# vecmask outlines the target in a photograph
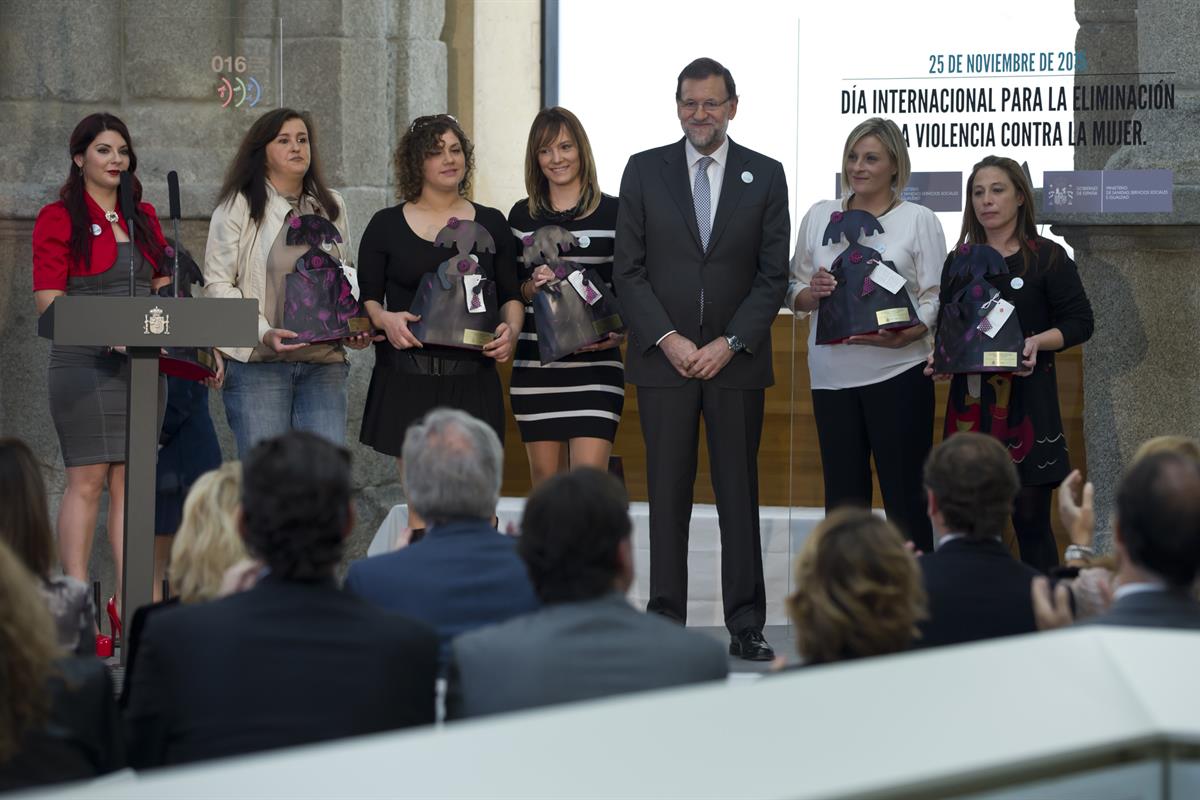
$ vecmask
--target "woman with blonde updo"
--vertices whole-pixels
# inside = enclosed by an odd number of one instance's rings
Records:
[[[890,523],[863,509],[846,508],[833,512],[818,524],[806,541],[795,563],[795,592],[786,600],[789,616],[796,629],[797,650],[807,666],[909,650],[918,634],[917,622],[926,616],[926,599],[917,562],[897,530]]]
[[[180,604],[202,603],[232,592],[224,584],[225,577],[236,566],[252,564],[238,529],[237,516],[241,491],[241,463],[234,460],[201,475],[192,486],[184,503],[182,520],[171,550],[168,574],[171,589],[175,596],[169,600],[140,608],[134,615],[129,632],[129,651],[120,705],[126,708],[135,667],[139,640],[148,618],[159,611]],[[255,574],[260,570],[254,565],[249,571]],[[249,587],[240,584],[233,591]]]

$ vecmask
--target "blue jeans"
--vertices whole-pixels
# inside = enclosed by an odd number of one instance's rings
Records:
[[[315,364],[296,362],[243,363],[227,358],[223,396],[227,420],[236,440],[239,459],[243,459],[256,442],[296,429],[316,433],[339,445],[345,444],[348,364]]]

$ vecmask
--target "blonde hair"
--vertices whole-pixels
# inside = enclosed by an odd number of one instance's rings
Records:
[[[567,109],[556,106],[541,110],[535,117],[530,129],[525,156],[525,184],[528,196],[528,210],[533,219],[556,215],[549,197],[549,183],[539,164],[537,151],[552,144],[560,133],[565,133],[575,144],[579,160],[580,197],[575,212],[575,218],[585,218],[597,209],[602,199],[594,157],[587,134],[578,118]]]
[[[237,528],[236,514],[240,502],[241,484],[241,463],[232,461],[202,475],[196,481],[189,492],[184,505],[182,521],[171,550],[169,577],[171,584],[184,603],[201,602],[217,598],[225,570],[247,557],[247,551]]]
[[[795,562],[795,591],[785,602],[795,628],[798,652],[809,663],[824,663],[907,650],[919,634],[916,622],[926,616],[926,599],[919,568],[894,526],[865,509],[839,509],[829,514],[810,534]]]
[[[17,751],[25,732],[42,724],[49,710],[49,697],[46,681],[54,669],[53,662],[60,654],[57,642],[56,626],[37,587],[37,579],[24,565],[8,544],[0,540],[0,678],[0,765],[9,760]]]
[[[1165,435],[1151,438],[1143,442],[1135,452],[1131,461],[1131,465],[1154,453],[1165,452],[1171,452],[1200,462],[1200,441],[1192,437],[1180,435]]]
[[[911,175],[911,165],[906,142],[898,126],[890,120],[876,117],[862,122],[852,130],[846,140],[843,151],[840,176],[843,197],[847,197],[850,192],[849,179],[845,168],[850,151],[866,136],[874,136],[878,138],[891,158],[897,172],[893,179],[892,188],[893,197],[898,201]]]

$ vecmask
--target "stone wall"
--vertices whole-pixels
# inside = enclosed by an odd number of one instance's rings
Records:
[[[1113,112],[1107,118],[1133,118],[1143,123],[1147,144],[1105,148],[1077,148],[1076,169],[1174,169],[1174,212],[1159,214],[1057,215],[1044,219],[1075,248],[1075,256],[1097,320],[1094,336],[1084,349],[1085,417],[1089,478],[1096,484],[1097,531],[1109,531],[1116,488],[1122,472],[1139,444],[1152,436],[1170,434],[1200,435],[1200,381],[1197,377],[1195,341],[1200,337],[1200,290],[1194,267],[1200,239],[1200,152],[1195,133],[1200,123],[1200,51],[1195,46],[1200,24],[1192,4],[1181,0],[1076,0],[1076,15],[1080,25],[1076,47],[1086,51],[1090,70],[1109,82],[1164,81],[1175,84],[1176,107],[1170,110]],[[1102,80],[1080,75],[1077,84]]]
[[[328,183],[345,194],[355,241],[374,212],[395,202],[390,153],[413,117],[446,110],[448,57],[442,40],[445,0],[90,0],[40,0],[36,5],[0,0],[0,265],[0,332],[8,345],[0,355],[0,435],[25,438],[46,463],[55,513],[63,482],[61,458],[46,406],[47,343],[36,338],[30,278],[30,236],[38,208],[53,199],[68,170],[67,140],[75,123],[89,113],[106,109],[125,119],[134,140],[147,199],[166,213],[166,172],[177,169],[182,185],[183,241],[201,258],[209,220],[223,172],[248,126],[259,113],[282,104],[313,112],[316,139]],[[394,462],[357,444],[357,432],[374,355],[369,351],[351,354],[349,440],[354,457],[359,519],[346,559],[361,556],[385,511],[400,498]],[[213,57],[248,56],[244,79],[254,75],[264,93],[254,109],[248,96],[224,108],[216,90],[221,76],[238,77],[236,71],[213,71]],[[105,538],[102,508],[92,572],[112,587],[111,560]],[[227,458],[235,453],[219,396],[214,393],[210,408]]]

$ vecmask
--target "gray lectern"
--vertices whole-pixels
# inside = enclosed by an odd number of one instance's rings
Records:
[[[59,295],[38,320],[38,334],[63,345],[126,346],[131,368],[127,410],[127,448],[122,613],[127,623],[135,609],[152,602],[156,464],[158,434],[158,358],[162,347],[254,346],[258,339],[258,305],[257,300],[143,297],[76,297]],[[121,659],[124,664],[128,648],[121,646]]]

